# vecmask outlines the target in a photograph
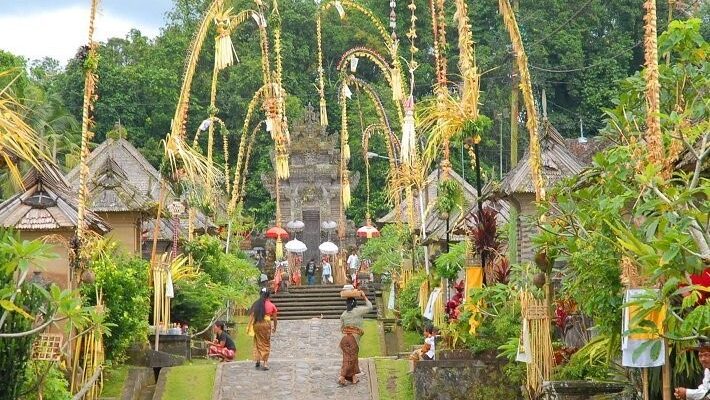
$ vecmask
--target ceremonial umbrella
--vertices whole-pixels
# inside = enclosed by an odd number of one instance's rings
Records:
[[[265,237],[269,238],[276,239],[288,239],[289,237],[288,232],[282,228],[277,226],[274,227],[270,228],[266,231]]]
[[[363,226],[357,230],[357,235],[358,237],[367,238],[379,237],[380,233],[378,229],[370,224],[365,224],[367,225]]]
[[[329,241],[327,241],[319,245],[319,249],[322,254],[327,255],[337,255],[338,251],[338,246],[333,243]]]
[[[289,231],[295,232],[299,232],[303,230],[305,226],[304,222],[299,220],[292,220],[287,223],[286,226]]]
[[[307,250],[307,246],[302,242],[297,239],[293,239],[285,244],[285,247],[288,252],[293,253],[303,253]]]

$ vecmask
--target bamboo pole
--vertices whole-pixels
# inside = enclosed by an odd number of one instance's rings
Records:
[[[517,165],[518,159],[518,149],[519,133],[518,129],[519,109],[519,84],[520,86],[519,73],[516,63],[513,63],[512,76],[511,105],[511,113],[510,117],[511,121],[510,132],[510,155],[511,159],[510,164],[511,168]],[[518,12],[519,0],[513,0],[512,6],[514,14]],[[513,49],[515,59],[517,55]]]
[[[644,18],[644,45],[645,49],[644,54],[645,61],[646,99],[647,106],[646,121],[646,141],[649,154],[649,161],[655,164],[659,164],[663,161],[664,153],[660,121],[660,89],[658,63],[658,57],[656,0],[645,0],[644,7],[646,11]]]
[[[96,48],[96,44],[93,40],[95,28],[95,18],[99,0],[91,0],[90,18],[89,23],[86,61],[84,66],[85,72],[82,117],[79,177],[79,187],[77,213],[77,236],[82,243],[84,237],[86,207],[88,198],[87,180],[89,172],[87,162],[89,154],[89,143],[94,135],[90,130],[92,124],[90,113],[93,109],[93,102],[95,99],[95,93],[97,78],[96,73],[98,60]],[[81,246],[78,251],[81,253]]]

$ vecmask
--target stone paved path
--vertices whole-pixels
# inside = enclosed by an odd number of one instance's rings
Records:
[[[248,399],[333,400],[337,399],[360,400],[371,400],[368,376],[368,362],[361,359],[360,364],[363,374],[359,375],[360,383],[341,388],[337,383],[341,360],[341,353],[338,346],[341,337],[339,320],[312,319],[313,320],[279,321],[277,332],[272,338],[272,349],[269,363],[271,371],[257,371],[252,362],[237,362],[222,364],[217,382],[221,381],[221,388],[216,391],[216,400],[233,400]]]

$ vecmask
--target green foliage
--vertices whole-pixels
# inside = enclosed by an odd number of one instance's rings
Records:
[[[497,283],[495,285],[473,290],[468,301],[484,304],[482,313],[478,314],[477,318],[480,322],[474,338],[465,341],[473,351],[496,350],[509,343],[511,339],[519,336],[521,328],[521,316],[520,305],[517,297],[518,293],[516,289],[510,286]],[[468,312],[460,319],[468,325]]]
[[[43,361],[31,361],[27,364],[26,381],[22,393],[28,393],[21,398],[25,400],[70,400],[72,396],[69,390],[69,382],[56,364]],[[41,397],[39,393],[41,387]]]
[[[257,279],[259,272],[252,262],[246,259],[243,253],[231,253],[225,254],[221,240],[215,236],[203,235],[185,244],[185,252],[191,256],[195,265],[201,271],[195,280],[182,281],[175,284],[175,297],[172,302],[172,316],[175,321],[186,321],[191,326],[199,330],[203,329],[211,320],[216,312],[221,309],[229,302],[232,306],[243,307],[248,307],[257,292]]]
[[[1,303],[0,314],[4,320],[0,329],[0,333],[21,333],[30,331],[34,326],[35,319],[42,315],[45,320],[66,315],[74,322],[82,323],[84,312],[74,297],[76,293],[60,290],[54,283],[48,290],[37,285],[27,278],[28,269],[38,262],[51,257],[49,252],[50,246],[39,241],[21,241],[13,231],[0,230],[0,299]],[[0,385],[0,399],[13,399],[17,398],[27,377],[29,359],[32,343],[38,334],[28,334],[23,336],[12,338],[0,338],[0,369],[3,373],[5,384]]]
[[[556,379],[565,380],[581,380],[585,379],[606,380],[613,376],[615,368],[619,368],[609,356],[616,353],[621,344],[619,335],[616,333],[612,335],[599,335],[594,338],[571,357],[569,362],[555,371]]]
[[[392,272],[398,271],[401,267],[403,259],[403,253],[411,249],[412,238],[408,228],[404,225],[388,224],[382,228],[380,236],[375,238],[370,239],[361,247],[361,257],[364,259],[369,259],[373,260],[371,268],[374,273],[381,274],[386,274],[391,276]]]
[[[146,341],[150,308],[151,291],[147,279],[150,268],[148,262],[140,258],[115,253],[93,260],[90,265],[95,275],[95,283],[82,286],[82,292],[88,304],[96,304],[95,294],[98,289],[103,293],[103,300],[106,307],[106,322],[111,324],[112,334],[104,338],[106,358],[115,362],[120,362],[125,359],[127,350],[132,344]]]
[[[450,247],[448,253],[443,253],[435,259],[435,263],[437,275],[450,281],[455,280],[459,273],[465,266],[467,250],[467,242],[464,241],[456,244]]]
[[[575,300],[582,312],[593,318],[601,337],[615,337],[621,329],[622,289],[620,264],[623,256],[649,282],[663,282],[659,295],[636,302],[640,309],[639,318],[667,303],[670,309],[665,333],[676,350],[677,373],[688,374],[693,366],[687,360],[683,350],[688,344],[682,340],[702,333],[710,324],[708,305],[697,306],[697,287],[688,286],[687,275],[700,272],[704,267],[699,253],[707,251],[708,236],[698,233],[708,224],[707,201],[709,183],[696,160],[691,157],[690,172],[680,170],[675,163],[679,151],[708,137],[710,114],[704,94],[709,64],[706,55],[710,47],[700,33],[700,20],[676,21],[658,38],[662,55],[670,55],[670,63],[660,65],[661,97],[661,121],[666,158],[655,163],[643,156],[647,150],[644,143],[646,110],[644,74],[639,73],[621,82],[616,107],[607,111],[607,129],[609,134],[621,139],[620,143],[595,156],[593,166],[579,177],[559,187],[550,194],[557,204],[542,208],[555,216],[536,239],[538,245],[551,249],[567,262],[562,293]],[[568,375],[595,374],[595,362],[581,363],[586,358],[579,356],[580,364],[573,364]],[[602,353],[607,362],[618,352],[618,347],[596,345],[595,352]],[[644,331],[653,332],[657,326],[641,326]]]
[[[436,208],[440,215],[448,217],[455,209],[462,209],[465,205],[465,199],[463,189],[459,183],[453,179],[448,179],[441,181],[438,185],[438,195],[436,199]]]
[[[420,272],[412,277],[404,288],[400,290],[397,300],[397,306],[400,313],[401,323],[403,328],[408,331],[415,331],[413,330],[423,331],[423,319],[419,305],[419,300],[418,298],[419,290],[422,284],[427,278],[425,274]]]

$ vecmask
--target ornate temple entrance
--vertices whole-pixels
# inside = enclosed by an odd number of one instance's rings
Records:
[[[302,214],[305,226],[302,240],[306,245],[308,249],[303,258],[305,263],[312,258],[318,262],[319,256],[319,252],[318,247],[321,241],[320,229],[306,229],[309,227],[319,227],[321,223],[320,218],[320,210],[303,210]]]
[[[297,220],[303,221],[305,225],[303,232],[298,234],[298,238],[306,244],[308,250],[304,256],[304,263],[311,258],[319,259],[318,245],[326,240],[321,228],[323,222],[330,221],[339,222],[341,194],[339,173],[340,167],[340,151],[337,147],[339,140],[337,134],[328,134],[325,127],[321,126],[319,115],[309,103],[302,118],[292,123],[290,127],[291,142],[290,147],[290,178],[279,181],[281,197],[280,202],[284,226],[288,221]],[[335,233],[331,234],[330,239],[339,245],[348,246],[355,243],[355,225],[350,221],[345,221],[348,235],[342,243],[339,244]],[[275,194],[273,174],[265,174],[260,178],[274,198]],[[357,186],[360,174],[356,173],[350,176],[351,189]]]

